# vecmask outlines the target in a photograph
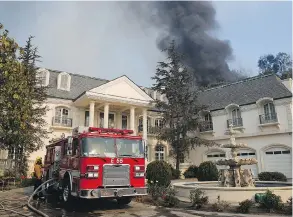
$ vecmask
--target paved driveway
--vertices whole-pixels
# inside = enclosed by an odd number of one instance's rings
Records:
[[[228,214],[199,212],[194,210],[182,209],[168,209],[160,207],[157,207],[135,202],[133,202],[128,206],[122,208],[117,205],[116,201],[111,200],[107,201],[95,200],[82,200],[75,203],[72,207],[70,211],[67,211],[57,204],[51,203],[42,203],[39,209],[48,215],[54,217],[188,217],[208,216],[210,217],[217,216],[230,217],[251,216],[253,215]],[[0,203],[7,209],[12,209],[17,212],[33,217],[38,216],[32,212],[25,207],[28,197],[32,190],[31,188],[23,190],[23,189],[7,192],[0,192]],[[23,216],[17,213],[14,213],[8,210],[1,210],[1,204],[0,207],[0,217],[12,217]],[[258,217],[263,217],[265,216],[255,215]],[[268,217],[269,215],[265,215]]]

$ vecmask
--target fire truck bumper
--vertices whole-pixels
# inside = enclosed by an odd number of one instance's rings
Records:
[[[145,187],[141,188],[116,188],[98,189],[94,189],[80,190],[79,195],[79,197],[84,198],[89,198],[87,199],[93,198],[91,199],[98,198],[108,198],[127,197],[131,197],[147,195],[147,188]]]

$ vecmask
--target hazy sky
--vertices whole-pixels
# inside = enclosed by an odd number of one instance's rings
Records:
[[[22,46],[29,35],[35,36],[34,43],[38,46],[42,61],[41,65],[47,68],[82,74],[107,79],[112,79],[125,74],[139,85],[148,86],[152,84],[151,78],[154,74],[157,62],[164,59],[163,54],[156,48],[156,39],[158,35],[158,30],[151,28],[142,27],[138,20],[128,15],[128,8],[114,2],[0,2],[0,21],[11,34]],[[229,40],[233,49],[234,60],[229,63],[231,69],[244,69],[252,75],[257,74],[257,61],[259,56],[270,53],[285,52],[292,54],[292,2],[245,2],[214,2],[220,27],[214,34],[219,38]]]

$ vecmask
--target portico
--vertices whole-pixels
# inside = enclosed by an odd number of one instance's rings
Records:
[[[85,109],[85,125],[96,127],[112,128],[129,129],[133,130],[135,135],[138,133],[138,117],[142,116],[143,127],[142,132],[143,139],[147,141],[147,110],[153,107],[154,100],[140,88],[124,75],[114,80],[85,92],[73,102],[76,107]]]

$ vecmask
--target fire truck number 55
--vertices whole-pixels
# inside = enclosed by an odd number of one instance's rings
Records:
[[[113,157],[111,160],[112,165],[114,163],[118,164],[122,164],[123,163],[123,159],[121,159],[117,158],[115,162],[115,160]]]

